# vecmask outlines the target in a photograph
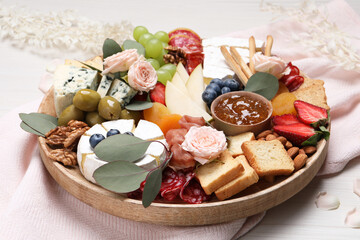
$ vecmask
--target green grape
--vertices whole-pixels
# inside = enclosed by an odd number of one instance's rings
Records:
[[[157,72],[158,82],[160,82],[165,85],[166,85],[167,81],[170,81],[172,77],[171,78],[171,74],[168,71],[163,69],[160,69],[155,72]]]
[[[167,33],[163,31],[160,31],[156,32],[154,36],[156,36],[154,37],[165,43],[168,43],[169,41],[169,37]]]
[[[176,70],[176,65],[169,63],[164,65],[159,69],[168,71],[171,75],[172,76],[175,74]]]
[[[153,34],[149,33],[145,33],[141,35],[138,42],[141,44],[145,47],[146,44],[148,40],[152,39],[154,38]]]
[[[151,64],[155,70],[158,70],[160,68],[160,64],[159,63],[156,59],[148,58],[149,59],[145,59]]]
[[[161,41],[163,48],[164,48],[168,47],[168,43],[162,42]]]
[[[155,38],[153,39],[149,39],[146,44],[145,49],[147,59],[148,58],[155,58],[159,56],[162,52],[163,48],[160,40],[159,40]]]
[[[133,32],[133,36],[136,41],[139,41],[139,39],[144,33],[148,33],[148,31],[146,27],[142,26],[139,26],[135,27],[135,28]]]
[[[159,62],[160,66],[164,65],[165,63],[163,59],[163,55],[167,54],[167,51],[164,49],[163,48],[161,55],[157,56],[159,57],[154,58]]]

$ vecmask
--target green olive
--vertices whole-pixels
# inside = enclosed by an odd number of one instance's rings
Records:
[[[98,104],[101,98],[100,94],[93,90],[89,89],[82,89],[78,91],[77,92],[73,99],[73,103],[75,107],[83,111],[90,112],[96,111],[97,109]]]
[[[142,117],[142,112],[140,111],[132,111],[125,109],[123,109],[120,114],[120,118],[123,119],[134,119],[136,124],[137,124]]]
[[[73,105],[71,105],[69,106],[63,110],[58,119],[58,125],[65,126],[71,120],[78,120],[83,121],[84,119],[84,113]]]
[[[119,102],[114,98],[110,96],[105,96],[105,97],[101,99],[98,105],[98,112],[100,116],[107,120],[114,120],[119,119],[121,110],[121,106]]]
[[[86,115],[85,120],[87,124],[91,127],[97,124],[101,124],[102,122],[107,121],[99,115],[98,112],[88,112]]]

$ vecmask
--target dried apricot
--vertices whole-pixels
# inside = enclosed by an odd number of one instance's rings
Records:
[[[159,123],[157,124],[160,128],[162,131],[164,135],[171,129],[176,129],[181,128],[179,121],[182,117],[181,115],[177,114],[171,114],[163,116]]]
[[[273,108],[273,116],[287,114],[292,114],[296,115],[296,111],[294,107],[294,102],[296,99],[295,95],[291,93],[287,92],[283,93],[282,93],[277,96],[271,101]]]
[[[169,115],[170,113],[169,109],[164,105],[160,103],[157,102],[153,102],[153,106],[151,108],[143,110],[144,119],[148,121],[152,122],[156,124],[159,124],[161,120],[165,115]]]

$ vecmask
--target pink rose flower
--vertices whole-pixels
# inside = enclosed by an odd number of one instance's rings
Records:
[[[104,75],[108,73],[114,73],[123,71],[127,71],[133,63],[137,61],[139,58],[139,54],[138,54],[136,49],[128,49],[130,50],[125,50],[123,51],[108,57],[104,59],[104,71],[101,73]]]
[[[139,60],[130,66],[130,68],[128,72],[128,82],[131,87],[139,91],[143,92],[147,92],[155,88],[155,86],[157,82],[157,75],[156,71],[148,61],[143,60]]]
[[[284,72],[287,66],[287,64],[281,59],[277,57],[272,57],[266,56],[262,54],[255,54],[253,60],[254,58],[254,62],[255,70],[258,72],[265,72],[269,73],[273,75],[279,79],[284,75]]]
[[[185,136],[185,139],[181,146],[183,149],[191,153],[194,157],[194,159],[202,164],[204,164],[218,157],[220,153],[227,149],[227,145],[226,138],[223,132],[207,126],[197,127],[192,126],[189,130]]]

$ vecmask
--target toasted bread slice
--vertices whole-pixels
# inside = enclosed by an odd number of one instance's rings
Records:
[[[258,182],[259,178],[257,174],[253,168],[249,165],[244,155],[241,155],[234,159],[240,162],[244,168],[244,170],[243,174],[225,185],[221,187],[217,190],[215,192],[216,195],[219,200],[223,200],[229,198],[245,189],[251,185],[257,182]]]
[[[322,80],[315,79],[305,78],[304,83],[296,90],[292,92],[296,97],[299,100],[301,100],[312,104],[326,109],[330,109],[330,108],[327,104],[327,97],[325,92],[324,83]]]
[[[236,156],[243,154],[243,152],[241,146],[245,141],[250,141],[255,139],[254,133],[252,132],[247,132],[237,135],[233,136],[229,136],[229,142],[228,149],[231,154],[233,157]]]
[[[199,167],[195,170],[195,175],[199,181],[206,194],[210,195],[212,193],[222,186],[228,183],[243,173],[244,169],[241,163],[232,157],[228,150],[225,150],[218,159],[206,164]]]
[[[292,159],[290,158],[281,142],[277,139],[269,141],[249,141],[243,143],[242,147],[244,154],[252,168],[253,168],[260,177],[270,175],[287,175],[291,174],[294,170],[294,164]]]

